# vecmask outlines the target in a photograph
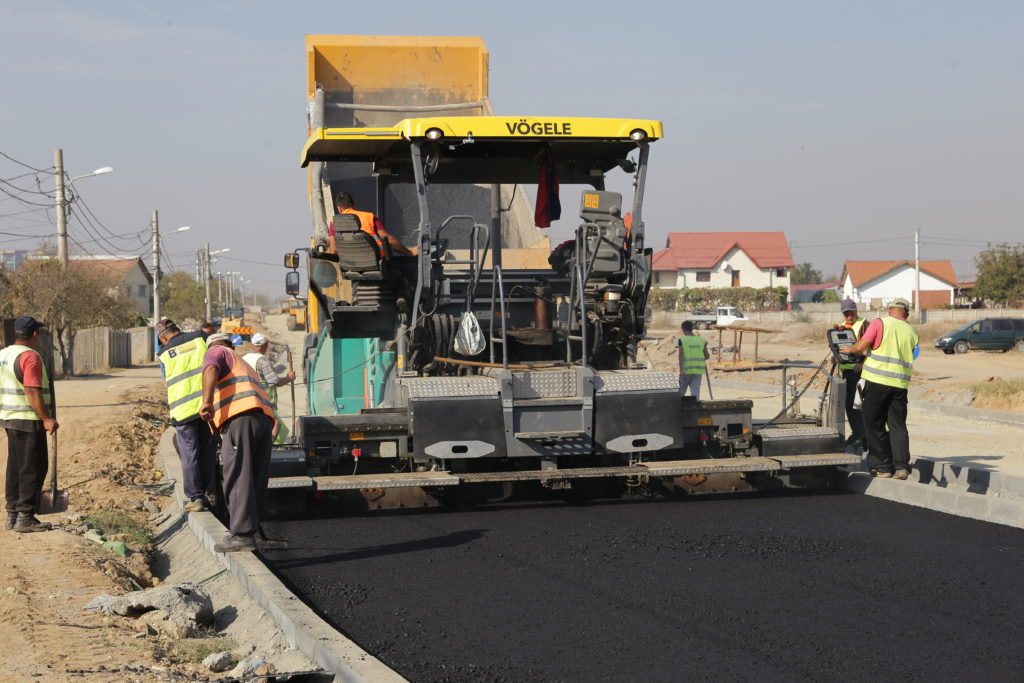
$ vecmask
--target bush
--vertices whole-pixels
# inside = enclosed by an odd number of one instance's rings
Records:
[[[759,289],[747,287],[717,289],[702,288],[667,289],[651,288],[648,304],[654,311],[687,311],[696,308],[712,309],[718,306],[733,306],[745,312],[781,310],[784,306],[789,292],[786,287],[770,287]]]

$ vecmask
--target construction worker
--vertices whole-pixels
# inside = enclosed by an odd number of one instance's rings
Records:
[[[387,232],[379,218],[371,212],[356,210],[352,196],[347,192],[342,191],[337,194],[335,200],[336,209],[338,214],[352,214],[357,216],[360,222],[360,229],[374,237],[378,243],[382,257],[384,253],[382,240],[386,240],[390,246],[392,252],[404,256],[414,256],[413,252],[402,244],[396,237]],[[333,221],[329,230],[329,253],[336,253]]]
[[[850,430],[850,434],[846,441],[846,446],[861,449],[864,444],[864,425],[861,411],[854,408],[858,382],[861,377],[862,363],[840,363],[838,368],[845,382],[845,411]],[[840,310],[845,322],[837,326],[851,329],[857,340],[861,339],[867,326],[867,321],[863,318],[859,317],[856,304],[850,297],[841,301]]]
[[[706,340],[694,333],[692,322],[687,320],[681,324],[683,336],[678,339],[679,355],[679,375],[680,395],[684,397],[689,389],[691,396],[699,400],[701,381],[706,372],[706,362],[709,357]]]
[[[851,346],[843,347],[839,351],[866,355],[861,373],[865,383],[862,395],[862,409],[866,440],[872,461],[872,472],[876,477],[885,478],[907,479],[910,472],[909,436],[906,425],[908,388],[911,380],[912,366],[919,342],[918,335],[907,321],[910,305],[906,299],[897,298],[889,304],[887,317],[872,321],[860,340]]]
[[[155,327],[159,342],[158,357],[165,379],[170,422],[175,429],[175,440],[182,468],[184,493],[189,500],[183,508],[191,513],[208,510],[207,492],[213,492],[217,448],[216,439],[205,422],[199,416],[202,394],[201,370],[204,356],[207,350],[206,335],[202,330],[185,333],[170,319],[159,320]]]
[[[293,382],[296,376],[294,371],[289,370],[284,376],[278,376],[273,363],[266,355],[269,345],[269,341],[263,333],[257,333],[252,336],[251,341],[254,350],[243,356],[243,360],[255,369],[265,390],[273,406],[276,422],[274,436],[274,443],[283,443],[287,438],[289,431],[280,418],[277,407],[278,403],[277,387]]]
[[[202,369],[202,404],[199,410],[200,417],[214,425],[220,432],[222,439],[221,455],[223,489],[229,515],[229,535],[213,546],[216,552],[252,551],[256,549],[255,540],[264,511],[269,475],[275,418],[271,403],[254,369],[232,351],[228,334],[219,333],[210,335]]]
[[[37,495],[42,489],[48,469],[48,453],[46,433],[54,434],[60,426],[55,418],[52,385],[40,356],[35,350],[41,340],[39,330],[45,326],[30,316],[19,316],[14,323],[14,343],[0,351],[0,426],[5,427],[8,443],[5,495],[7,517],[5,528],[19,533],[40,532],[51,529],[51,524],[35,518]]]

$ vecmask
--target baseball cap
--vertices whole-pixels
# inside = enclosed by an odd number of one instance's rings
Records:
[[[890,302],[888,307],[891,308],[899,307],[908,310],[912,307],[909,301],[903,298],[897,298]]]
[[[230,341],[230,336],[225,333],[215,333],[208,336],[206,341],[209,346],[217,342],[226,342]]]
[[[257,333],[251,336],[251,342],[253,346],[261,346],[267,342],[267,337],[261,333]]]
[[[857,309],[857,304],[850,298],[846,298],[842,300],[840,310],[841,312],[856,311]]]
[[[168,318],[163,318],[157,322],[155,326],[155,331],[157,335],[161,335],[169,328],[175,326],[174,322]]]
[[[14,323],[14,329],[16,334],[28,336],[32,335],[39,329],[45,327],[45,324],[38,321],[34,318],[30,316],[19,316]]]

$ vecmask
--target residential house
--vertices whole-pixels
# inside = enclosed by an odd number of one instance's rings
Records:
[[[30,252],[25,249],[9,249],[5,250],[0,250],[0,268],[12,272],[16,271],[20,266],[23,261],[27,258]]]
[[[913,259],[892,261],[846,261],[841,279],[843,287],[843,296],[871,308],[881,308],[896,298],[903,298],[915,303],[915,265]],[[920,262],[920,284],[922,307],[927,309],[942,305],[953,306],[957,280],[950,260]]]
[[[788,290],[790,286],[790,270],[795,265],[784,232],[679,232],[669,234],[666,249],[656,252],[653,259],[654,287],[670,288],[784,287]]]
[[[82,268],[91,269],[113,277],[119,292],[132,302],[134,310],[147,316],[152,316],[152,277],[141,258],[133,256],[73,256],[69,257],[69,268]]]

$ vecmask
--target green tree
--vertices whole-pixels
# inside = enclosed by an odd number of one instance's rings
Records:
[[[813,284],[819,284],[823,282],[821,271],[813,268],[813,264],[808,262],[795,265],[791,270],[790,275],[790,281],[792,285]]]
[[[999,304],[1016,304],[1024,299],[1024,246],[1004,244],[990,245],[975,258],[977,273],[975,295],[979,298]]]
[[[75,331],[82,329],[104,326],[116,329],[126,329],[134,323],[133,304],[121,292],[114,274],[102,269],[88,267],[84,261],[73,261],[64,269],[56,259],[29,260],[11,276],[8,293],[13,304],[12,309],[19,315],[30,315],[46,323],[54,337],[61,362],[61,372],[65,375],[73,373],[72,363]]]
[[[205,315],[205,289],[183,270],[166,275],[161,282],[161,295],[163,303],[163,315],[176,321],[193,320],[203,320]]]
[[[820,303],[839,303],[839,296],[833,289],[826,289],[819,293],[815,300]]]

